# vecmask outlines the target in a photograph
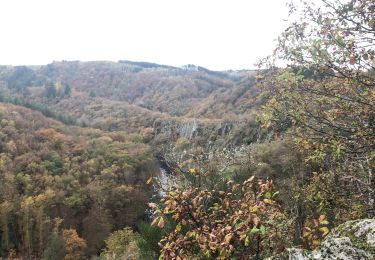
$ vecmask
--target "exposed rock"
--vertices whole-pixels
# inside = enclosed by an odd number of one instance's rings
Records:
[[[177,138],[182,137],[190,139],[204,135],[209,135],[209,133],[215,133],[220,136],[224,136],[229,134],[232,127],[234,123],[222,122],[220,121],[208,123],[202,123],[195,119],[191,119],[182,121],[174,120],[155,120],[153,127],[156,134],[165,134],[173,138]]]
[[[332,230],[332,232],[325,238],[320,247],[312,251],[292,248],[280,255],[269,258],[271,260],[282,260],[287,259],[294,260],[317,259],[336,259],[355,260],[359,259],[364,260],[371,260],[375,259],[375,219],[365,219],[361,220],[349,221]]]
[[[176,140],[179,138],[185,138],[189,140],[193,140],[202,138],[208,141],[214,141],[224,139],[226,143],[229,143],[235,145],[247,144],[255,142],[262,137],[259,125],[252,121],[244,121],[214,120],[206,120],[191,118],[182,120],[176,119],[159,119],[155,120],[152,127],[155,134],[155,136],[162,135],[166,136],[171,140]]]

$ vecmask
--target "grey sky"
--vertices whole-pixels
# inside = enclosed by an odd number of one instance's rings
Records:
[[[251,68],[256,61],[272,51],[276,38],[287,24],[283,19],[287,18],[286,0],[32,0],[0,0],[0,64],[46,64],[56,60],[118,60],[123,59],[139,61],[147,61],[177,66],[191,63],[217,70]]]

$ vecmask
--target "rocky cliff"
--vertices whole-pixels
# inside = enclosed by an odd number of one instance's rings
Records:
[[[289,249],[283,254],[268,259],[271,260],[282,260],[286,259],[291,260],[324,259],[366,260],[371,260],[375,259],[375,219],[364,219],[362,220],[349,221],[332,230],[332,232],[325,238],[320,247],[312,251],[308,251],[294,248]]]

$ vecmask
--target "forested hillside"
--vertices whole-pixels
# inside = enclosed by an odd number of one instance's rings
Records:
[[[270,152],[267,147],[259,148],[259,157],[251,162],[246,159],[246,147],[237,155],[233,154],[238,147],[262,140],[273,135],[262,130],[256,120],[256,111],[265,101],[259,96],[260,90],[255,85],[255,71],[234,71],[216,72],[192,65],[177,68],[155,64],[124,61],[117,62],[96,62],[62,61],[43,66],[1,66],[0,71],[0,99],[3,103],[2,119],[14,126],[2,140],[3,146],[5,182],[2,187],[12,187],[13,196],[3,198],[2,251],[4,256],[41,257],[46,254],[57,254],[61,257],[69,256],[67,232],[73,232],[85,246],[77,250],[82,258],[100,254],[104,246],[104,241],[112,231],[130,227],[143,233],[142,238],[131,238],[146,246],[143,253],[158,256],[159,248],[155,239],[147,242],[149,232],[161,233],[141,221],[151,216],[146,214],[146,202],[151,201],[151,194],[159,194],[160,188],[155,182],[146,184],[150,177],[159,175],[158,160],[170,173],[176,166],[186,170],[195,165],[192,154],[205,158],[213,155],[212,164],[224,156],[236,157],[237,164],[249,162],[249,167],[270,176],[276,174],[278,164],[261,158],[263,152]],[[288,153],[286,161],[292,161],[287,143],[279,142],[271,150],[279,158],[281,151]],[[232,166],[225,178],[241,173],[240,180],[249,175],[241,165]],[[223,166],[232,162],[227,158],[219,163]],[[26,187],[21,190],[16,180]],[[274,170],[264,173],[265,167]],[[30,205],[23,209],[26,200]],[[259,162],[264,162],[264,166],[258,167]],[[6,148],[13,146],[14,152]]]
[[[237,112],[236,108],[241,109],[249,108],[251,101],[247,98],[253,96],[256,91],[252,89],[254,81],[255,72],[247,71],[214,72],[203,68],[191,65],[179,68],[156,65],[152,67],[133,62],[94,62],[65,61],[61,62],[54,62],[46,66],[39,66],[27,67],[23,66],[13,67],[1,66],[0,79],[8,88],[17,92],[24,92],[24,96],[30,96],[44,102],[48,102],[52,105],[72,96],[77,98],[100,97],[110,101],[121,101],[126,104],[131,104],[155,112],[165,113],[171,116],[182,116],[216,118],[223,118],[228,112],[230,116]],[[223,103],[224,106],[219,109],[211,106],[215,103]],[[78,110],[73,112],[83,112]]]
[[[121,132],[104,132],[96,129],[67,126],[59,122],[45,117],[39,113],[17,106],[0,103],[0,191],[1,255],[19,255],[26,259],[32,259],[43,256],[52,259],[75,253],[86,256],[98,253],[103,246],[104,240],[112,231],[128,226],[133,226],[145,217],[146,204],[152,194],[145,182],[157,169],[149,147],[142,143],[141,137]],[[60,246],[72,239],[72,243],[82,243],[81,248],[71,249]]]
[[[132,61],[106,62],[57,61],[47,65],[31,66],[0,66],[0,258],[19,259],[261,259],[269,257],[281,259],[294,250],[318,250],[334,228],[361,222],[365,218],[374,219],[375,209],[375,5],[369,0],[338,1],[322,0],[320,7],[306,2],[298,6],[290,5],[290,25],[280,37],[274,53],[259,62],[259,70],[213,71],[194,65],[179,67]],[[353,245],[360,251],[345,250],[355,258],[359,255],[371,260],[375,254],[370,233],[362,233],[371,238],[363,242],[354,236],[346,237],[343,246]]]

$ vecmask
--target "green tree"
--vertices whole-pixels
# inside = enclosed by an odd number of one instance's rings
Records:
[[[139,256],[139,251],[136,243],[139,238],[138,234],[134,233],[130,228],[126,228],[113,232],[105,241],[106,247],[102,253],[101,256],[105,259],[111,260],[120,259],[136,260]]]
[[[64,259],[66,253],[65,250],[65,246],[64,239],[62,233],[59,229],[59,227],[62,221],[62,219],[55,219],[55,225],[53,230],[49,236],[48,241],[46,248],[43,253],[42,258],[44,260],[53,260],[55,259],[60,260]]]
[[[150,223],[146,222],[142,222],[137,225],[139,234],[140,236],[138,240],[137,239],[137,243],[140,253],[140,258],[145,260],[154,259],[158,259],[159,254],[160,250],[159,242],[165,234],[164,230],[156,226],[152,226]]]

